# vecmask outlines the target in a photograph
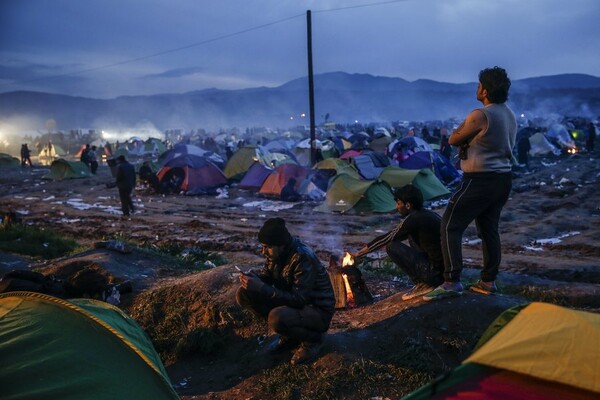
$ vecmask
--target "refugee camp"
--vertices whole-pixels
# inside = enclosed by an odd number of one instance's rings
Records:
[[[125,3],[120,14],[93,0],[88,7],[62,0],[56,8],[37,0],[7,7],[6,39],[0,83],[0,398],[233,400],[368,399],[594,399],[600,396],[600,154],[595,140],[600,124],[600,58],[588,45],[589,38],[600,38],[592,17],[600,15],[600,3],[586,0],[567,9],[563,0],[525,2],[514,9],[495,1],[475,8],[469,0],[443,1],[340,2],[218,2]],[[480,22],[491,16],[514,23],[512,32]],[[571,32],[556,33],[558,13]],[[49,21],[49,32],[27,22]]]

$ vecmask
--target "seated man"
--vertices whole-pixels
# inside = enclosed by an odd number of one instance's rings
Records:
[[[320,349],[323,334],[328,330],[334,312],[335,302],[332,286],[325,268],[312,250],[298,238],[291,236],[285,225],[285,221],[280,218],[271,218],[265,222],[258,234],[258,239],[263,247],[263,254],[266,258],[264,266],[260,272],[241,273],[240,277],[241,285],[236,295],[238,304],[262,318],[267,319],[269,328],[280,336],[272,348],[275,351],[297,348],[291,360],[293,365],[312,362],[317,356]]]
[[[385,234],[377,237],[367,244],[356,253],[350,253],[354,257],[360,257],[385,246],[389,256],[396,265],[405,272],[415,285],[401,297],[404,301],[421,296],[433,290],[444,281],[443,276],[444,266],[441,248],[440,231],[441,216],[431,211],[423,209],[423,197],[421,191],[413,185],[408,185],[396,190],[394,194],[397,204],[397,210],[404,218],[396,228]],[[403,243],[405,239],[409,240],[409,246]]]

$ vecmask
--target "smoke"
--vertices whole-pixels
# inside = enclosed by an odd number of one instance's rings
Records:
[[[133,136],[145,140],[149,138],[156,138],[164,141],[165,136],[164,133],[157,129],[155,125],[151,122],[146,120],[141,121],[131,126],[131,125],[121,123],[109,122],[102,119],[94,120],[93,126],[98,128],[102,133],[102,139],[114,142],[118,141],[123,142],[130,140]]]

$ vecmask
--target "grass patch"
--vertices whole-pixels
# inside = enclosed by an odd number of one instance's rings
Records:
[[[281,365],[269,371],[268,375],[264,374],[259,377],[260,386],[265,388],[269,398],[275,400],[317,400],[342,399],[399,398],[430,381],[432,377],[425,373],[361,358],[341,364],[334,370],[328,370],[321,367]]]
[[[0,227],[0,250],[12,253],[47,259],[52,259],[64,256],[72,252],[80,246],[73,239],[62,237],[50,229],[41,228],[19,224],[12,224]]]

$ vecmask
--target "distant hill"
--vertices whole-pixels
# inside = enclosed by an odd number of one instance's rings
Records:
[[[23,130],[43,128],[46,120],[55,119],[58,129],[122,129],[149,122],[160,130],[180,128],[187,130],[201,128],[211,129],[237,127],[241,128],[258,126],[283,127],[294,125],[308,125],[308,117],[299,117],[303,113],[308,114],[308,77],[303,77],[273,88],[263,87],[240,90],[209,89],[179,94],[161,94],[149,96],[126,96],[104,100],[45,93],[20,91],[0,94],[0,118],[23,125]],[[324,114],[329,114],[330,120],[341,123],[364,122],[385,122],[403,120],[432,120],[464,117],[470,110],[480,105],[475,98],[475,83],[454,84],[422,79],[410,82],[403,79],[341,72],[315,75],[315,120],[322,123]],[[600,78],[581,74],[566,74],[517,80],[513,82],[509,102],[515,113],[536,116],[556,114],[597,118],[600,113]]]

